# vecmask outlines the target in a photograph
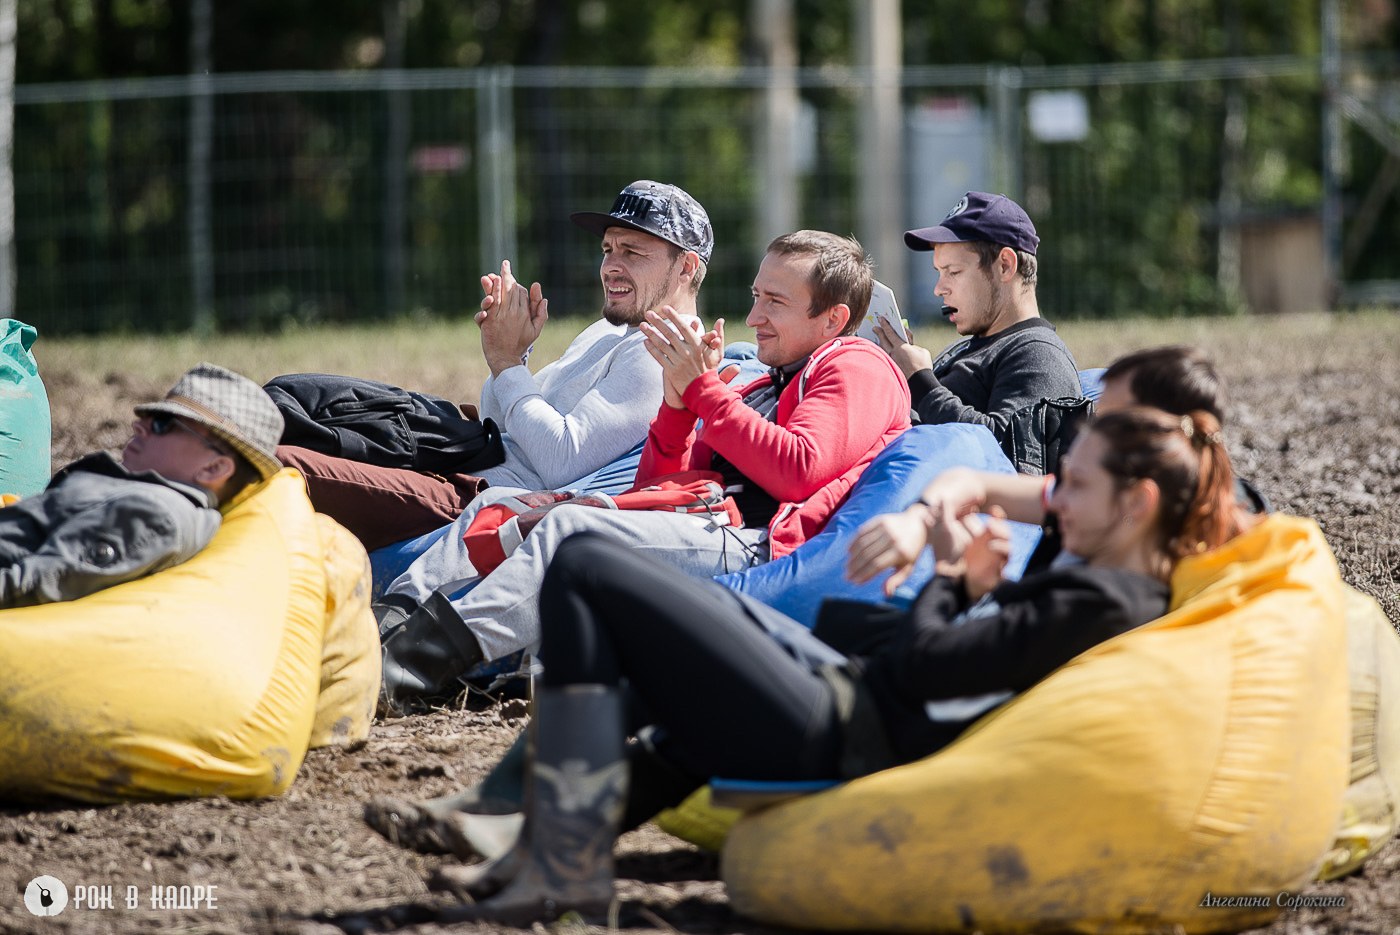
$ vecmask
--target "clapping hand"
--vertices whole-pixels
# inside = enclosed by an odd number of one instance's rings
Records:
[[[547,302],[537,281],[527,288],[515,279],[508,260],[503,262],[500,273],[481,276],[481,284],[485,294],[475,319],[481,330],[483,355],[493,375],[523,363],[524,357],[540,334],[548,318]]]
[[[715,329],[702,334],[700,322],[694,320],[688,321],[670,305],[662,307],[660,314],[649,309],[645,314],[646,320],[639,326],[645,337],[647,351],[662,367],[664,397],[666,404],[674,408],[685,408],[683,394],[692,382],[708,371],[717,369],[722,358],[723,342],[723,319],[717,319]]]
[[[846,574],[853,583],[864,584],[885,570],[891,570],[893,574],[884,582],[884,592],[887,597],[893,596],[895,591],[913,572],[917,559],[929,542],[929,513],[922,504],[917,504],[902,512],[878,516],[863,525],[853,540],[849,552]]]
[[[1003,511],[998,507],[992,507],[985,522],[975,515],[965,517],[963,522],[972,536],[962,556],[964,567],[964,585],[970,599],[976,601],[1001,583],[1010,552],[1010,529]]]

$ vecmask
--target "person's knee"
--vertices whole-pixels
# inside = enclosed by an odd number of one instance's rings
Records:
[[[571,587],[585,580],[595,580],[599,571],[615,567],[618,544],[595,530],[585,530],[568,535],[560,544],[547,570],[547,578],[555,587]]]

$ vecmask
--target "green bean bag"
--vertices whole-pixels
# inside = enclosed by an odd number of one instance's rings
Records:
[[[51,423],[48,398],[30,349],[37,336],[36,328],[13,319],[0,319],[0,494],[27,496],[41,491],[50,480]]]

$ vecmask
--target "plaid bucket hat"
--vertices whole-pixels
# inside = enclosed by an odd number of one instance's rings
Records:
[[[600,237],[612,226],[621,226],[653,235],[685,250],[695,251],[707,265],[711,260],[714,244],[713,230],[707,212],[692,196],[678,186],[649,180],[637,180],[627,186],[617,197],[610,212],[575,212],[569,216],[576,225]]]
[[[274,454],[284,428],[283,416],[263,388],[248,378],[212,363],[202,362],[184,374],[161,401],[138,405],[133,409],[138,416],[165,414],[181,417],[206,427],[213,436],[226,443],[246,459],[266,481],[283,467]]]

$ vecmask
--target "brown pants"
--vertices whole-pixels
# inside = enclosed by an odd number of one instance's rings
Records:
[[[304,476],[311,501],[318,512],[329,515],[353,533],[369,551],[430,532],[454,521],[474,498],[489,485],[482,478],[466,474],[443,475],[365,464],[297,447],[279,446],[275,452],[283,464],[297,469]]]

